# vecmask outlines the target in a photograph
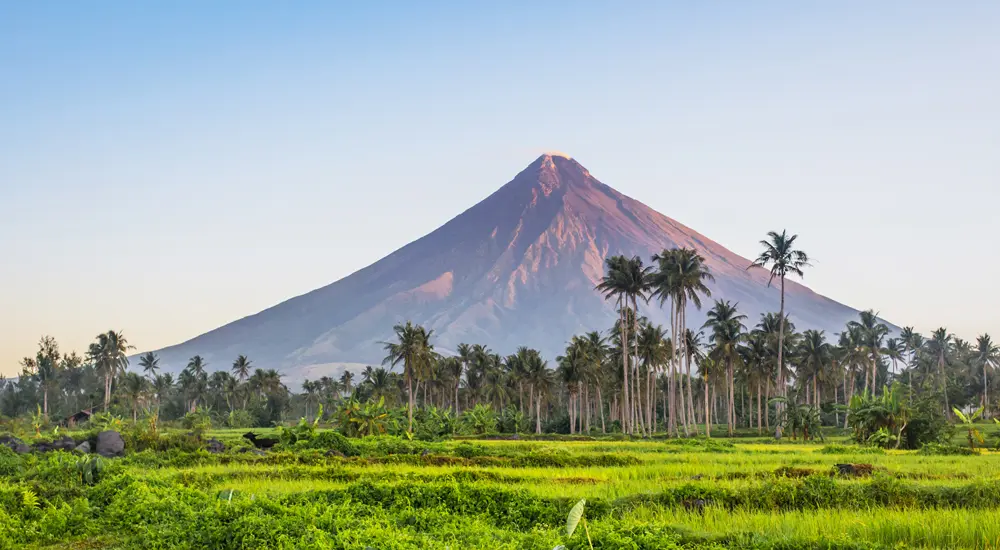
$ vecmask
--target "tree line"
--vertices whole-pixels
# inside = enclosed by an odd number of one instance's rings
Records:
[[[136,370],[129,370],[128,352],[131,348],[122,332],[110,331],[97,336],[85,355],[61,354],[54,338],[42,337],[37,354],[22,361],[22,375],[15,381],[0,380],[0,414],[18,416],[35,411],[65,417],[87,408],[172,419],[205,409],[235,426],[269,425],[294,412],[310,417],[322,409],[332,411],[346,403],[383,403],[389,407],[405,407],[407,429],[413,431],[415,410],[434,408],[457,415],[482,407],[516,413],[527,430],[575,433],[616,432],[647,436],[664,432],[674,436],[711,435],[713,426],[723,425],[730,436],[739,428],[780,431],[808,416],[816,424],[847,427],[847,406],[855,395],[875,397],[892,383],[903,384],[910,394],[927,390],[941,396],[943,411],[982,405],[988,416],[998,408],[989,395],[1000,360],[1000,349],[986,333],[972,343],[956,337],[942,327],[925,338],[909,326],[896,334],[869,309],[835,335],[819,330],[798,331],[785,309],[785,280],[789,275],[802,276],[809,263],[808,255],[795,247],[797,236],[772,231],[761,243],[762,252],[748,269],[765,268],[781,295],[779,310],[750,320],[729,300],[713,300],[708,284],[714,280],[702,256],[690,248],[667,249],[651,257],[649,266],[639,257],[608,257],[605,273],[595,290],[614,303],[618,316],[612,327],[573,336],[558,357],[544,358],[538,350],[521,347],[504,356],[481,344],[460,344],[450,355],[436,351],[432,331],[411,322],[398,324],[383,346],[385,358],[381,366],[303,382],[300,393],[292,393],[276,370],[257,368],[242,354],[227,369],[211,371],[202,357],[195,355],[180,374],[160,373],[158,358],[150,352],[140,356]],[[668,308],[670,327],[657,326],[643,316],[644,308]],[[700,326],[688,326],[687,311],[705,308],[707,321]]]

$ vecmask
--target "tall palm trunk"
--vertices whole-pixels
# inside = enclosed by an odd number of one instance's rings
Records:
[[[944,397],[946,414],[950,419],[951,415],[951,411],[948,400],[947,389],[947,379],[945,371],[945,364],[943,352],[939,356],[939,371],[941,379],[942,385],[942,389]]]
[[[632,434],[632,428],[629,422],[629,414],[625,413],[630,410],[629,403],[629,386],[628,335],[623,300],[620,295],[619,300],[620,326],[622,349],[623,375],[623,387],[621,409],[621,421],[623,433]]]
[[[710,406],[709,395],[709,385],[708,376],[703,377],[704,399],[705,429],[706,437],[711,437],[711,422],[709,406]]]
[[[761,384],[759,378],[757,381],[757,422],[758,434],[762,433],[762,417],[761,405],[762,407],[761,398]]]
[[[414,395],[412,383],[412,369],[407,360],[404,363],[404,369],[406,372],[406,378],[408,397],[408,430],[411,434],[413,431],[413,419],[414,399]]]
[[[540,406],[542,398],[542,394],[540,390],[535,401],[536,415],[536,434],[541,434],[541,419]]]
[[[601,388],[600,384],[596,384],[598,404],[597,402],[600,413],[601,426],[601,430],[602,434],[606,432],[604,411],[604,407],[603,400],[601,394]]]
[[[786,393],[783,364],[784,333],[785,319],[785,278],[782,274],[780,284],[779,332],[778,347],[778,373],[777,371],[778,386],[777,390],[779,396],[785,397]],[[782,429],[780,424],[776,424],[775,433],[776,438],[780,438],[782,434]],[[776,410],[780,412],[783,408],[780,402]]]

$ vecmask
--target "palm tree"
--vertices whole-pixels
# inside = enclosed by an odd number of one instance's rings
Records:
[[[602,397],[603,374],[602,370],[608,359],[610,348],[605,337],[598,331],[590,331],[583,336],[585,353],[588,361],[587,375],[588,383],[593,384],[597,392],[597,406],[600,416],[602,433],[606,433],[604,410],[604,403]],[[526,368],[528,364],[526,360],[525,364]],[[537,351],[532,350],[537,355]]]
[[[630,258],[623,256],[614,256],[606,259],[607,272],[596,287],[608,299],[615,298],[618,303],[619,319],[622,326],[622,360],[624,380],[623,387],[623,410],[627,412],[623,416],[622,429],[627,433],[634,433],[634,420],[636,410],[630,395],[629,374],[629,330],[636,325],[637,297],[647,300],[648,278],[651,268],[643,266],[642,260],[637,256]],[[627,320],[626,315],[630,302],[633,313],[631,328]]]
[[[531,393],[535,408],[536,434],[541,434],[541,402],[543,397],[549,394],[550,389],[553,382],[553,374],[551,370],[547,368],[547,363],[541,359],[541,356],[536,352],[529,355],[526,362],[525,369],[526,373],[525,380],[529,385],[529,392]]]
[[[982,366],[983,380],[983,394],[982,405],[988,416],[989,405],[988,396],[988,369],[997,367],[1000,363],[1000,347],[993,343],[989,334],[982,334],[977,339],[975,354],[975,360]]]
[[[206,368],[207,364],[204,360],[200,355],[194,355],[189,361],[186,368],[190,370],[195,376],[200,376],[206,373]]]
[[[707,312],[707,320],[702,327],[711,329],[710,342],[715,346],[709,355],[719,362],[726,365],[728,394],[727,418],[728,434],[732,437],[735,421],[735,391],[734,366],[741,358],[739,354],[739,347],[745,338],[744,332],[746,328],[742,322],[747,317],[738,312],[737,305],[732,304],[728,301],[717,300],[712,308]]]
[[[252,366],[252,361],[247,358],[247,356],[241,354],[236,359],[231,367],[231,371],[236,378],[241,382],[245,382],[249,377]]]
[[[679,248],[680,249],[665,250],[653,257],[658,265],[657,271],[651,276],[650,285],[653,290],[652,296],[660,298],[661,305],[669,298],[672,304],[671,318],[672,322],[671,339],[674,344],[672,363],[678,372],[680,368],[678,356],[685,357],[686,312],[688,301],[697,309],[701,309],[701,296],[711,297],[711,292],[705,283],[714,281],[714,277],[709,271],[702,256],[695,249]],[[693,401],[693,391],[690,384],[691,379],[690,366],[688,363],[688,374],[687,400],[689,404]],[[689,429],[685,423],[685,433]],[[680,388],[682,396],[684,391]]]
[[[951,354],[954,335],[949,334],[946,328],[941,327],[933,332],[930,340],[928,340],[926,345],[928,350],[937,362],[941,388],[944,394],[945,408],[946,413],[950,414],[947,391],[947,376],[945,368]]]
[[[870,388],[873,396],[878,386],[876,379],[876,370],[884,338],[889,332],[888,327],[880,322],[876,313],[872,310],[860,312],[860,321],[851,321],[848,326],[858,329],[861,339],[861,344],[865,349],[870,358],[869,367],[865,372],[865,381],[864,390],[867,394]]]
[[[120,372],[124,372],[129,364],[127,353],[129,349],[135,349],[127,341],[122,332],[113,330],[97,335],[97,342],[91,344],[88,353],[98,370],[104,373],[104,410],[107,411],[109,407],[113,380]]]
[[[415,374],[421,373],[429,367],[434,358],[434,351],[429,339],[434,331],[428,331],[423,327],[407,321],[405,325],[397,324],[392,328],[396,337],[396,342],[383,342],[383,347],[387,354],[382,363],[394,366],[403,362],[408,398],[408,429],[412,434],[413,428],[413,415],[414,399],[412,382]]]
[[[139,364],[143,371],[145,376],[150,380],[154,379],[159,369],[159,359],[154,352],[148,352],[140,356]]]
[[[557,373],[561,381],[566,385],[568,396],[567,411],[569,416],[570,434],[576,433],[579,405],[580,390],[588,360],[583,342],[578,339],[573,339],[564,351],[565,355],[555,358],[558,364]]]
[[[806,330],[798,349],[800,374],[806,389],[807,405],[809,396],[808,387],[811,380],[812,387],[813,405],[817,408],[821,405],[818,382],[823,376],[823,372],[831,360],[831,347],[826,341],[824,331]]]
[[[127,402],[131,405],[132,411],[133,422],[137,421],[137,412],[145,397],[149,383],[147,379],[134,372],[127,372],[122,381],[121,390]]]
[[[339,382],[341,386],[344,390],[346,394],[350,395],[352,391],[352,386],[354,375],[351,371],[345,369],[341,375]]]
[[[805,252],[794,248],[798,235],[788,235],[784,229],[781,234],[772,231],[768,233],[768,239],[759,242],[765,249],[748,268],[761,267],[770,269],[769,287],[777,276],[780,282],[780,298],[778,344],[778,390],[783,398],[786,395],[783,362],[785,318],[785,279],[790,274],[804,277],[803,268],[810,266],[808,256]],[[777,428],[777,434],[780,438],[781,429],[780,424]]]
[[[157,404],[159,406],[164,397],[168,395],[174,384],[173,376],[169,372],[161,375],[156,375],[152,383],[153,392],[155,392]]]

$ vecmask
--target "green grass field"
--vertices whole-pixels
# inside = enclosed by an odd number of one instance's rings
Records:
[[[911,451],[874,452],[839,441],[824,444],[776,443],[767,439],[614,441],[465,440],[427,443],[393,438],[352,440],[346,456],[331,456],[323,449],[274,450],[263,456],[238,452],[242,430],[220,430],[207,433],[231,445],[222,455],[179,449],[137,452],[107,462],[93,481],[82,480],[75,456],[63,453],[25,456],[0,455],[0,548],[536,548],[591,548],[585,532],[564,536],[565,516],[576,501],[586,499],[587,528],[594,548],[1000,548],[1000,454],[985,452],[977,456],[923,456]],[[871,464],[871,474],[841,475],[834,464]]]

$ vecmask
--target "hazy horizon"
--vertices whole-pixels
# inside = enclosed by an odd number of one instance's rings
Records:
[[[767,230],[789,229],[815,260],[803,283],[817,292],[857,309],[874,309],[891,322],[927,333],[942,325],[966,340],[986,331],[1000,337],[999,298],[992,281],[1000,262],[989,252],[1000,229],[994,214],[1000,178],[1000,78],[994,69],[1000,61],[1000,4],[982,1],[950,6],[932,2],[820,5],[785,2],[613,6],[592,2],[453,7],[384,2],[344,7],[325,3],[105,4],[9,4],[0,6],[0,69],[7,78],[0,90],[0,233],[0,352],[0,374],[17,374],[20,357],[34,354],[39,336],[54,335],[63,350],[83,352],[98,331],[123,330],[139,351],[169,346],[335,281],[433,230],[498,189],[545,150],[566,151],[602,181],[750,259]]]

